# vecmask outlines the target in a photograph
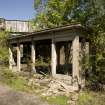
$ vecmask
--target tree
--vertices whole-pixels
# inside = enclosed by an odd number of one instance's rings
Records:
[[[76,23],[80,22],[82,25],[94,28],[96,29],[96,26],[98,26],[97,29],[99,29],[104,25],[100,25],[104,23],[102,22],[104,21],[101,21],[102,23],[98,22],[102,19],[104,19],[104,17],[103,17],[105,13],[104,12],[105,8],[104,10],[104,5],[105,1],[103,0],[35,0],[35,9],[37,12],[35,20],[36,25],[42,26],[42,28],[52,27],[66,24],[69,24],[73,22]],[[98,20],[98,21],[95,20],[99,19]]]
[[[71,22],[71,19],[69,15],[70,11],[71,13],[72,8],[73,8],[78,4],[78,0],[47,0],[49,1],[43,0],[35,0],[35,8],[37,11],[37,15],[34,21],[35,25],[37,29],[49,28],[63,25],[68,24],[72,23]]]

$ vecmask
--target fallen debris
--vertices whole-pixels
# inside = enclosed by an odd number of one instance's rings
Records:
[[[70,86],[66,84],[61,81],[55,79],[51,80],[51,81],[48,85],[49,88],[48,89],[45,93],[41,94],[45,96],[54,95],[58,95],[63,94],[61,95],[66,94],[67,94],[71,93],[75,91],[78,91],[78,87]]]
[[[31,86],[40,86],[44,88],[46,87],[47,89],[41,94],[44,96],[59,95],[68,95],[73,92],[76,91],[78,91],[78,86],[75,86],[67,84],[67,82],[65,82],[65,81],[61,79],[53,78],[49,77],[51,78],[42,77],[41,75],[39,76],[40,75],[35,75],[33,78],[29,79],[28,85]]]

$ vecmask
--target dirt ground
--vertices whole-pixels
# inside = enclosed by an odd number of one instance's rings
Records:
[[[39,97],[34,95],[23,92],[16,91],[12,89],[7,86],[3,85],[0,84],[0,105],[50,105],[46,102],[43,102],[42,99],[41,101]]]

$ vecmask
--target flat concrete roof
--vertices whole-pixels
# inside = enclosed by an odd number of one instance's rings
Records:
[[[52,28],[45,29],[43,30],[37,31],[30,33],[25,33],[15,36],[13,36],[9,37],[9,40],[14,39],[16,39],[24,37],[28,37],[29,36],[30,37],[35,35],[42,34],[50,32],[54,32],[66,30],[73,30],[73,29],[77,30],[81,30],[86,32],[89,33],[89,30],[85,28],[85,27],[80,24],[75,24],[77,25],[69,25],[63,26]]]

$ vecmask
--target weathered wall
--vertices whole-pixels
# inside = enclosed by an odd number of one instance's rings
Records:
[[[2,18],[0,20],[1,20],[0,23],[0,29],[3,29],[10,32],[33,32],[33,29],[31,24],[30,21],[26,21],[16,20],[6,20]]]
[[[17,21],[13,20],[15,21],[6,20],[5,23],[6,31],[19,32],[32,32],[32,30],[33,32],[32,27],[29,21]]]

